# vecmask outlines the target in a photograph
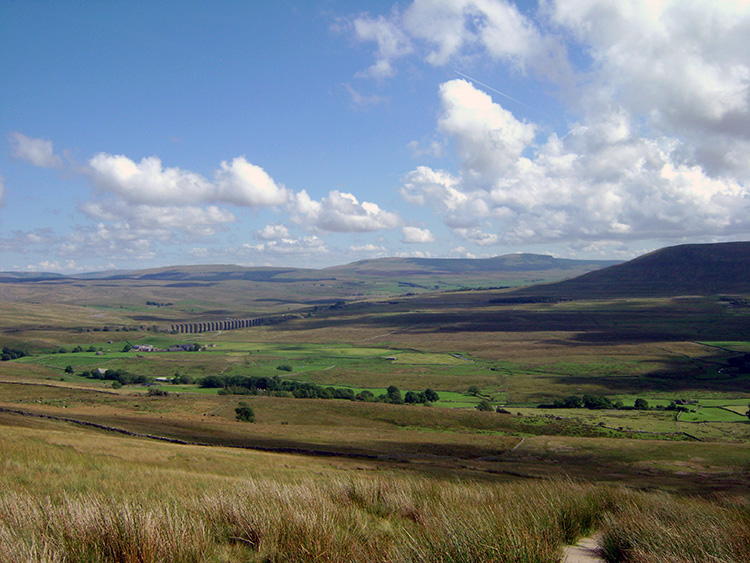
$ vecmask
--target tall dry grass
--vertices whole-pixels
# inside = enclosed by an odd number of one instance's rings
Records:
[[[282,562],[412,563],[423,562],[559,562],[561,546],[596,529],[604,529],[603,546],[608,562],[737,562],[750,560],[750,503],[735,498],[687,499],[663,493],[648,493],[562,481],[515,484],[484,484],[391,475],[353,478],[313,477],[294,481],[263,478],[228,484],[210,491],[181,493],[177,483],[171,493],[158,496],[129,493],[123,498],[87,493],[69,493],[54,497],[26,492],[0,492],[0,563],[40,562],[92,563]]]
[[[604,518],[602,547],[607,560],[615,562],[660,563],[704,562],[709,563],[736,563],[750,561],[750,501],[747,497],[681,498],[662,493],[645,495],[628,494],[615,509]]]
[[[223,561],[306,562],[493,562],[508,561],[529,562],[558,561],[561,545],[587,532],[612,505],[617,497],[604,489],[565,482],[518,485],[497,485],[451,482],[394,476],[350,479],[308,479],[297,482],[282,482],[271,479],[249,480],[242,484],[193,496],[138,497],[122,500],[96,495],[66,495],[61,498],[38,497],[29,492],[0,494],[0,562],[112,562],[125,563]]]
[[[274,562],[383,563],[558,562],[562,546],[594,530],[602,530],[608,561],[639,562],[674,561],[750,561],[750,500],[746,497],[689,498],[565,480],[506,483],[476,482],[377,470],[346,473],[338,466],[311,458],[156,443],[128,438],[114,438],[87,430],[62,428],[35,420],[33,428],[2,426],[0,434],[0,563],[103,563]]]

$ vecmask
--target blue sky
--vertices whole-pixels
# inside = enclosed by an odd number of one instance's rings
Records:
[[[57,2],[5,0],[0,9],[0,270],[71,272],[203,263],[320,267],[385,256],[480,257],[531,251],[575,258],[628,258],[672,243],[746,240],[750,231],[750,3],[744,0],[551,0],[520,2],[500,0],[419,0],[403,2],[286,1],[264,2]]]

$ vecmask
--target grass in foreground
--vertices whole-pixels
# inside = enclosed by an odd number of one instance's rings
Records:
[[[747,498],[726,496],[699,499],[563,480],[490,483],[409,475],[396,471],[373,471],[374,467],[356,461],[356,477],[350,473],[355,461],[338,465],[312,458],[155,443],[124,437],[114,438],[92,431],[31,421],[25,426],[4,426],[0,440],[0,562],[142,563],[161,562],[402,562],[558,562],[562,546],[595,529],[602,529],[608,561],[750,561],[750,503]]]

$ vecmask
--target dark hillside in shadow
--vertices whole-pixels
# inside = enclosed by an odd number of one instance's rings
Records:
[[[574,300],[625,297],[658,297],[662,296],[740,294],[750,293],[750,242],[681,245],[658,250],[624,263],[582,275],[576,278],[551,284],[535,286],[515,291],[512,295],[516,297],[546,296]]]

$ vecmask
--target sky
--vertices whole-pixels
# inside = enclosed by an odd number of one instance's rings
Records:
[[[627,259],[667,245],[750,240],[750,0],[421,0],[405,1],[277,0],[272,2],[3,0],[0,4],[0,270],[70,273],[194,264],[321,267],[389,256],[480,258],[522,252],[586,259]]]

